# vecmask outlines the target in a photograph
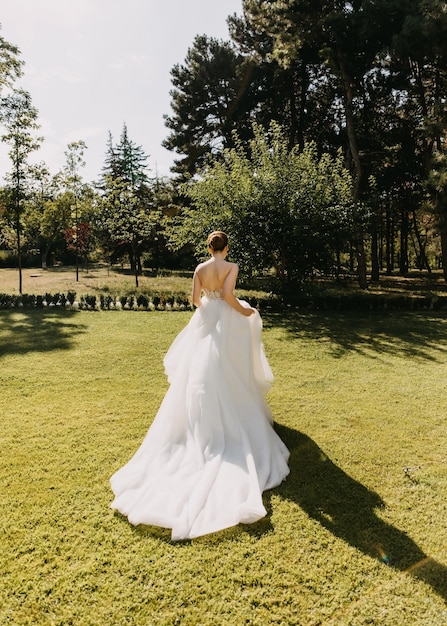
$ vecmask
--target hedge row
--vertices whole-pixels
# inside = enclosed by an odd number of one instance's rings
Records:
[[[425,311],[429,310],[438,311],[447,311],[447,295],[423,295],[377,294],[365,292],[354,294],[332,295],[322,295],[310,297],[300,297],[294,298],[293,307],[299,309],[331,311]]]
[[[91,310],[116,310],[120,309],[133,310],[184,310],[191,307],[190,298],[184,294],[156,294],[132,296],[113,296],[109,294],[91,295],[81,295],[77,300],[75,292],[69,291],[67,294],[63,293],[36,295],[24,294],[20,295],[0,294],[0,309],[21,308],[48,308]]]
[[[291,301],[286,302],[281,297],[273,295],[246,298],[252,306],[262,311],[280,311],[286,309],[303,310],[338,311],[417,311],[429,310],[447,311],[447,295],[443,296],[428,295],[424,296],[386,294],[375,294],[366,292],[352,295],[335,295],[297,296]],[[192,302],[187,294],[141,294],[137,296],[113,296],[109,294],[91,295],[83,295],[76,299],[76,293],[69,290],[66,294],[62,293],[39,295],[24,294],[20,295],[0,294],[0,309],[26,308],[25,309],[50,307],[61,309],[98,310],[166,310],[175,311],[192,309]]]

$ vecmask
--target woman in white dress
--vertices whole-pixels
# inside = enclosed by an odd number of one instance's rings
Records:
[[[128,517],[129,523],[152,525],[172,529],[172,540],[190,539],[242,523],[253,523],[267,514],[262,501],[262,492],[279,484],[288,474],[288,450],[273,428],[273,419],[264,397],[274,380],[261,341],[262,322],[258,312],[233,294],[239,267],[225,260],[228,250],[228,239],[226,233],[217,230],[208,237],[209,260],[197,266],[193,281],[193,303],[197,307],[190,321],[176,338],[165,356],[164,365],[170,386],[151,427],[138,450],[128,463],[112,476],[111,483],[115,498],[110,506]]]

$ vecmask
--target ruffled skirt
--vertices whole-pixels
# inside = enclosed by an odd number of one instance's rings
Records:
[[[248,317],[241,316],[224,301],[205,297],[188,324],[175,339],[163,361],[170,385],[157,414],[140,447],[128,463],[112,476],[111,483],[115,498],[110,506],[126,516],[132,524],[153,525],[172,529],[172,540],[190,539],[242,523],[252,523],[266,515],[261,493],[279,484],[288,474],[288,450],[272,427],[272,416],[264,397],[274,379],[261,342],[262,321],[258,313]]]

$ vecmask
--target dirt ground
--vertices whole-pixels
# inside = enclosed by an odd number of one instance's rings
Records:
[[[78,294],[97,293],[101,291],[113,293],[119,292],[123,293],[135,291],[135,278],[129,271],[98,266],[87,270],[79,270],[77,282],[76,279],[76,267],[60,267],[43,270],[39,268],[26,268],[22,270],[22,293],[40,295],[47,293],[66,293],[73,290]],[[147,289],[168,292],[180,292],[189,293],[191,289],[191,277],[166,273],[167,275],[154,277],[142,275],[138,277],[139,289],[143,291]],[[19,273],[17,269],[0,269],[0,293],[19,294]]]

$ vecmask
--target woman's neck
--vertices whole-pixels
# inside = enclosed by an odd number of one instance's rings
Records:
[[[217,251],[214,251],[211,253],[213,258],[217,260],[224,260],[227,254],[227,250],[221,250]]]

